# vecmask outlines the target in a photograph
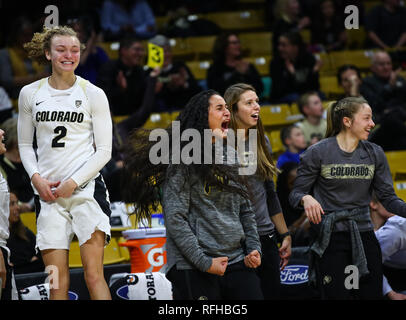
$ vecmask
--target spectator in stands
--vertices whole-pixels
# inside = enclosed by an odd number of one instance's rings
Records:
[[[13,116],[13,106],[8,94],[7,94],[6,90],[2,87],[0,87],[0,123],[4,122],[5,121]]]
[[[343,49],[347,40],[347,35],[342,16],[337,11],[334,1],[330,0],[322,0],[317,9],[315,17],[312,19],[311,32],[311,41],[314,52],[323,52]]]
[[[298,0],[278,0],[275,5],[274,9],[275,21],[272,31],[273,32],[272,43],[273,52],[274,56],[279,55],[278,47],[279,43],[278,42],[279,37],[283,34],[293,32],[299,32],[304,29],[310,27],[311,21],[309,17],[304,15],[301,10],[300,4]]]
[[[114,116],[125,115],[129,117],[117,123],[113,123],[113,143],[112,158],[103,169],[102,173],[111,197],[111,201],[121,201],[121,190],[120,186],[122,167],[123,167],[121,149],[125,142],[131,130],[141,127],[145,123],[155,106],[156,88],[157,80],[160,70],[145,71],[143,67],[143,62],[145,55],[145,50],[141,40],[134,38],[125,38],[120,42],[119,57],[117,60],[110,60],[103,65],[99,73],[98,84],[105,92],[109,100],[111,111]]]
[[[11,99],[17,99],[20,91],[23,86],[42,78],[50,75],[49,69],[29,59],[26,52],[23,48],[23,44],[29,41],[32,37],[34,31],[32,22],[28,18],[21,16],[16,19],[14,23],[10,28],[10,32],[8,46],[0,50],[0,83],[5,88]]]
[[[318,91],[320,86],[319,81],[319,72],[321,65],[321,60],[316,60],[314,56],[305,50],[304,44],[300,34],[294,32],[283,34],[279,37],[279,43],[278,47],[279,55],[273,58],[270,65],[270,75],[272,80],[271,89],[271,101],[277,103],[291,103],[297,101],[300,95],[308,91]]]
[[[24,225],[20,218],[20,208],[18,203],[18,199],[14,191],[10,191],[10,199],[9,206],[10,210],[9,221],[9,237],[7,241],[7,246],[11,252],[10,260],[15,274],[29,273],[34,272],[44,272],[45,267],[40,254],[37,254],[35,249],[36,243],[36,236],[31,230]]]
[[[34,211],[34,192],[32,188],[30,178],[25,170],[21,160],[18,146],[17,123],[17,118],[10,118],[1,125],[7,134],[5,142],[7,151],[4,154],[0,155],[0,172],[7,181],[10,189],[14,190],[14,191],[21,202],[20,206],[20,212],[29,212]]]
[[[229,86],[238,83],[244,83],[252,85],[255,89],[258,95],[261,96],[263,91],[263,84],[259,73],[254,65],[244,60],[242,57],[241,45],[238,36],[234,33],[227,32],[220,35],[216,38],[213,48],[213,63],[209,68],[207,74],[207,88],[214,89],[222,95]]]
[[[1,282],[0,289],[0,300],[12,300],[12,281],[13,273],[12,268],[9,262],[10,251],[6,244],[9,237],[9,191],[8,187],[7,182],[0,172],[0,278]],[[3,142],[5,136],[5,132],[0,128],[0,155],[7,151],[5,145]]]
[[[154,14],[147,1],[143,0],[104,0],[101,10],[101,26],[103,30],[105,39],[108,40],[118,40],[123,37],[132,36],[143,39],[148,39],[152,37],[156,34],[156,26]]]
[[[308,245],[309,241],[308,233],[309,227],[309,223],[302,209],[294,209],[289,203],[288,198],[289,194],[293,187],[294,180],[296,180],[298,164],[295,162],[286,162],[281,166],[276,185],[277,185],[276,191],[282,208],[283,215],[292,237],[292,246],[303,246]]]
[[[400,0],[383,0],[383,4],[377,6],[371,9],[367,15],[365,21],[365,27],[369,41],[368,45],[372,47],[377,47],[383,49],[387,49],[392,47],[399,48],[403,46],[406,42],[406,8],[400,5]]]
[[[300,161],[300,154],[305,150],[307,146],[302,129],[295,125],[291,125],[287,127],[284,127],[281,131],[281,140],[285,147],[286,151],[280,155],[277,161],[277,168],[280,169],[284,163],[288,162],[292,162],[299,163]]]
[[[338,83],[344,90],[344,94],[341,98],[352,96],[355,97],[360,96],[360,88],[362,81],[360,70],[356,65],[347,64],[339,67],[337,74],[337,79]]]
[[[372,57],[372,63],[371,67],[372,75],[364,78],[361,87],[360,93],[369,103],[373,111],[375,118],[375,123],[380,123],[380,128],[378,128],[370,138],[370,140],[381,146],[385,151],[392,150],[406,149],[406,127],[404,123],[406,119],[406,80],[398,74],[401,69],[393,70],[391,57],[385,51],[378,51]]]
[[[388,212],[379,201],[373,193],[373,195],[370,203],[371,215],[371,219],[374,224],[374,228],[376,236],[381,248],[383,265],[383,295],[392,300],[406,300],[406,219]]]
[[[139,109],[143,101],[148,83],[149,78],[143,67],[145,55],[145,49],[141,40],[134,38],[125,38],[120,41],[119,55],[118,59],[109,61],[103,65],[99,72],[98,85],[105,91],[109,101],[111,110],[114,116],[123,115],[130,115]]]
[[[324,109],[323,108],[322,102],[317,92],[313,91],[303,94],[298,101],[298,105],[300,112],[304,115],[304,119],[296,124],[300,128],[302,129],[307,146],[309,146],[319,141],[324,138],[327,126],[326,119],[323,118]]]
[[[93,26],[93,23],[90,18],[86,16],[82,16],[82,17],[70,19],[68,21],[68,25],[72,27],[72,29],[76,31],[78,37],[81,43],[85,44],[86,48],[81,54],[81,58],[80,63],[75,72],[78,75],[85,79],[89,80],[91,83],[96,84],[99,70],[103,64],[109,60],[107,53],[99,46],[97,46],[98,36]]]
[[[157,97],[157,106],[154,111],[173,111],[182,109],[190,99],[193,96],[202,90],[191,72],[187,66],[183,61],[173,61],[171,47],[169,43],[169,39],[162,35],[158,35],[150,40],[150,42],[164,48],[164,61],[162,69],[157,81],[156,89]]]

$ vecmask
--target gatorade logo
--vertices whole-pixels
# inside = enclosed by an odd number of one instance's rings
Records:
[[[154,267],[158,267],[163,265],[164,263],[164,257],[163,255],[164,251],[162,247],[157,248],[152,249],[148,252],[147,259],[149,264]],[[156,256],[154,255],[159,254]]]

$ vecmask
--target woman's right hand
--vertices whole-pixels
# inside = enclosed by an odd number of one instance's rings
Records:
[[[55,201],[57,197],[56,198],[52,191],[51,188],[55,188],[59,186],[60,182],[61,181],[55,182],[51,182],[43,178],[37,173],[35,173],[32,178],[32,182],[35,188],[38,192],[41,199],[47,202]]]
[[[218,275],[223,276],[226,270],[228,263],[228,257],[218,257],[216,258],[212,258],[212,264],[208,270],[206,271],[209,273]]]
[[[306,215],[310,222],[317,224],[321,222],[321,214],[325,214],[319,202],[310,195],[307,195],[302,198],[302,202],[305,212]]]

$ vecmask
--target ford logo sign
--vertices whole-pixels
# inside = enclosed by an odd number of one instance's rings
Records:
[[[71,291],[68,291],[69,300],[78,300],[78,295],[75,293]]]
[[[308,266],[306,265],[290,265],[285,267],[285,269],[280,272],[280,274],[281,284],[288,285],[295,285],[308,282]]]
[[[121,287],[116,291],[117,296],[118,296],[123,299],[128,300],[129,300],[128,293],[128,285],[125,285]]]

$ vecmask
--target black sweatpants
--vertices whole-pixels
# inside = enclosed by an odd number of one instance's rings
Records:
[[[172,282],[173,296],[174,300],[262,300],[263,298],[259,279],[254,269],[246,267],[243,261],[241,261],[227,266],[226,273],[222,276],[216,275],[194,269],[192,270],[177,270],[176,266],[172,267],[168,273],[166,278]]]
[[[261,282],[261,286],[265,301],[266,300],[274,300],[280,298],[280,260],[278,248],[276,238],[276,236],[271,237],[268,235],[264,236],[260,236],[262,254],[261,261],[261,265],[257,269],[257,273],[259,277]]]
[[[320,289],[322,299],[329,299],[349,300],[356,299],[371,300],[382,299],[382,283],[383,279],[382,272],[382,262],[381,249],[378,240],[376,239],[374,231],[367,231],[365,232],[360,232],[367,261],[367,266],[369,274],[359,279],[359,289],[347,289],[345,285],[345,281],[347,277],[351,277],[355,274],[352,272],[345,273],[345,268],[350,265],[353,265],[352,260],[351,237],[349,232],[334,232],[331,237],[329,245],[321,258],[316,260],[316,268],[318,285]],[[354,280],[350,282],[354,285]]]
[[[6,282],[5,287],[2,291],[1,295],[0,300],[11,300],[12,298],[12,268],[8,263],[8,255],[7,251],[3,248],[0,248],[2,251],[6,268]]]

